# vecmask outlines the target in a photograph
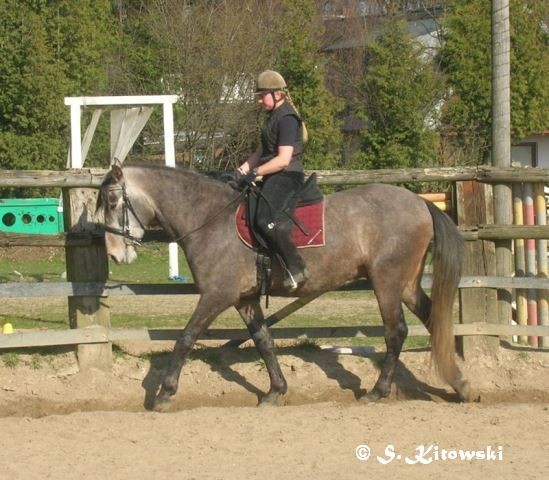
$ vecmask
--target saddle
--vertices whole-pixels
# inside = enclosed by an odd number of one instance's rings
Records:
[[[296,194],[290,203],[296,205],[295,212],[286,212],[287,217],[293,224],[292,241],[298,249],[325,246],[324,207],[323,195],[316,182],[316,174],[312,173],[308,178],[300,190]],[[267,250],[267,246],[260,233],[255,229],[253,219],[255,215],[258,191],[247,196],[246,201],[239,205],[236,212],[235,219],[237,232],[242,242],[250,248],[261,250]]]

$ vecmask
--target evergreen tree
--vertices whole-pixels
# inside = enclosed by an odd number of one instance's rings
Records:
[[[0,169],[59,169],[65,166],[69,141],[69,110],[64,104],[64,96],[98,95],[107,93],[109,55],[116,37],[113,28],[112,6],[110,0],[91,0],[75,2],[70,0],[45,1],[35,0],[4,0],[0,5],[0,115]]]
[[[491,0],[455,0],[452,5],[445,21],[444,41],[440,54],[450,89],[450,96],[444,111],[445,129],[455,136],[455,145],[468,162],[487,161],[489,152],[491,135]],[[549,33],[545,22],[549,14],[549,3],[532,0],[510,0],[511,47],[511,112],[512,134],[516,140],[531,134],[542,132],[549,126]]]
[[[361,168],[393,168],[432,165],[437,156],[438,135],[435,129],[434,118],[435,106],[442,92],[442,86],[435,72],[430,58],[425,55],[424,48],[408,34],[404,22],[389,18],[380,36],[367,47],[365,60],[367,71],[362,88],[364,103],[361,116],[367,123],[362,135],[362,151],[355,165]]]
[[[336,167],[341,156],[341,147],[342,141],[338,116],[342,109],[342,103],[331,94],[324,84],[325,70],[323,59],[320,54],[321,30],[315,21],[315,0],[283,0],[280,15],[277,20],[277,26],[272,33],[274,43],[278,46],[276,63],[267,67],[279,70],[288,84],[292,98],[304,120],[309,134],[309,140],[305,148],[304,160],[307,169],[328,169]]]

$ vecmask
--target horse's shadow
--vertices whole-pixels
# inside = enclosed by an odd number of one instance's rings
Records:
[[[265,393],[234,368],[235,364],[260,362],[260,357],[254,347],[240,349],[234,348],[212,347],[206,347],[195,350],[192,355],[192,359],[200,360],[208,364],[212,371],[216,372],[226,381],[235,383],[256,396],[259,401]],[[307,363],[314,363],[326,374],[327,378],[335,380],[341,389],[350,391],[357,400],[363,397],[368,391],[361,386],[362,378],[350,371],[342,364],[340,354],[329,350],[320,351],[317,347],[309,346],[290,346],[276,349],[279,355],[290,355],[298,358]],[[403,362],[399,361],[396,370],[394,380],[396,387],[396,395],[399,399],[412,400],[458,402],[458,396],[444,389],[434,387],[417,378],[406,366]],[[151,355],[149,371],[141,384],[145,391],[144,408],[149,409],[153,408],[155,398],[161,384],[163,375],[169,364],[171,352]],[[365,357],[364,370],[365,376],[368,369],[373,367],[379,372],[385,354],[380,352],[370,354]]]

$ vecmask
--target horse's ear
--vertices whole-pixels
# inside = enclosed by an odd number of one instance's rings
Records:
[[[117,183],[121,182],[123,178],[123,174],[121,166],[117,164],[113,164],[111,168],[111,176],[113,180]]]
[[[115,165],[121,168],[123,167],[122,161],[121,161],[116,157],[114,157],[111,162],[111,166]]]

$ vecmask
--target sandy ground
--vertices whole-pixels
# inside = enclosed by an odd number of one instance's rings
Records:
[[[480,396],[480,403],[458,404],[453,394],[437,380],[429,365],[428,351],[404,352],[391,398],[377,404],[365,404],[357,400],[375,382],[380,354],[361,349],[347,355],[332,349],[288,346],[280,348],[280,362],[290,387],[283,407],[256,408],[257,398],[268,386],[267,372],[252,349],[229,350],[207,347],[199,348],[185,368],[171,412],[155,413],[144,408],[157,386],[168,356],[160,352],[143,358],[125,353],[117,354],[112,372],[80,371],[71,351],[43,357],[20,355],[18,365],[0,367],[0,479],[68,479],[103,478],[124,479],[176,478],[187,479],[288,478],[303,479],[366,478],[375,475],[381,478],[478,478],[489,475],[499,478],[546,478],[549,461],[549,354],[543,352],[502,347],[496,359],[478,355],[463,366]],[[360,444],[369,446],[370,459],[359,460],[356,453]],[[473,460],[459,459],[470,450]]]

